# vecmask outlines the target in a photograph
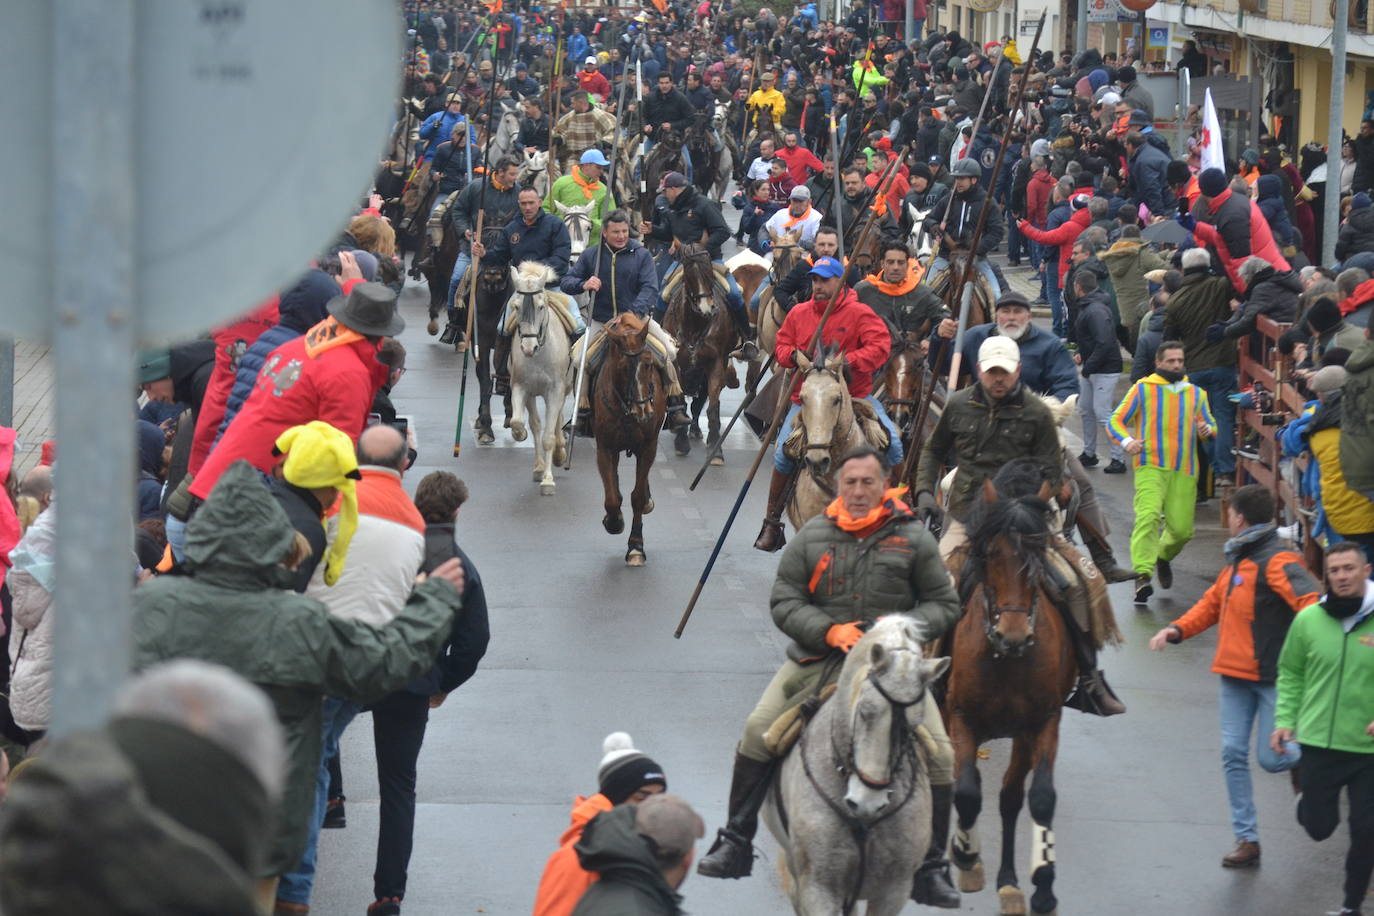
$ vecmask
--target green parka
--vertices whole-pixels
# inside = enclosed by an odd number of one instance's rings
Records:
[[[793,640],[786,653],[795,662],[817,661],[832,651],[824,639],[831,625],[856,621],[870,622],[885,614],[904,613],[924,623],[928,639],[939,638],[959,617],[959,604],[951,580],[939,555],[937,543],[903,503],[893,500],[893,514],[870,536],[860,539],[838,527],[825,513],[806,522],[785,548],[770,597],[772,618],[779,629]]]
[[[1368,498],[1374,499],[1374,339],[1365,339],[1351,354],[1345,365],[1348,375],[1343,389],[1340,443],[1340,464],[1347,486]]]
[[[399,689],[432,668],[462,602],[458,593],[446,580],[430,579],[415,588],[402,612],[382,629],[332,616],[322,603],[287,590],[292,576],[280,563],[295,535],[286,515],[250,464],[241,460],[230,466],[188,526],[186,548],[190,576],[167,576],[148,582],[136,590],[133,629],[133,668],[138,671],[172,658],[195,658],[226,666],[264,690],[272,702],[286,735],[289,769],[276,835],[261,877],[284,874],[297,864],[304,849],[322,748],[322,698],[327,695],[368,703]]]
[[[1170,265],[1145,241],[1138,239],[1120,239],[1100,255],[1110,274],[1116,294],[1116,298],[1121,324],[1130,329],[1138,328],[1141,320],[1150,310],[1148,287],[1144,274],[1157,269],[1167,269]]]

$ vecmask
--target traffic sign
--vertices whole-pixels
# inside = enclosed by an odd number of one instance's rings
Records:
[[[53,251],[54,183],[65,179],[50,168],[54,120],[74,119],[93,131],[134,128],[136,186],[127,190],[135,209],[133,246],[137,317],[143,339],[185,336],[249,309],[290,280],[358,208],[375,172],[397,90],[403,26],[389,0],[142,0],[135,5],[136,99],[133,112],[92,111],[83,97],[56,98],[52,82],[53,50],[66,45],[53,31],[52,3],[6,3],[6,28],[0,31],[0,84],[12,87],[6,98],[6,129],[0,137],[0,173],[10,176],[8,217],[0,227],[0,262],[12,295],[0,300],[0,330],[32,340],[51,339],[56,312],[49,308],[55,272],[83,270],[82,251]]]

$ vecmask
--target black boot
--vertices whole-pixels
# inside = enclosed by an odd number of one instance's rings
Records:
[[[751,873],[753,858],[752,841],[757,829],[758,814],[765,798],[776,763],[772,761],[760,762],[736,753],[730,793],[728,819],[708,853],[698,862],[697,872],[705,877],[728,878],[746,877]]]
[[[449,321],[445,326],[439,339],[440,345],[454,345],[459,329],[456,323]]]
[[[509,361],[511,346],[511,338],[503,335],[498,335],[494,354],[493,387],[494,395],[503,397],[511,394],[509,370]]]
[[[676,429],[690,425],[691,420],[688,413],[684,395],[668,396],[666,404],[667,409],[666,424],[670,429]]]
[[[592,423],[592,412],[590,407],[578,407],[575,428],[575,435],[586,438],[592,438],[594,434]]]
[[[770,483],[766,513],[761,530],[754,544],[755,549],[771,552],[781,549],[786,543],[781,515],[784,507],[783,502],[792,475],[782,473],[774,469]]]
[[[920,904],[939,908],[958,909],[961,904],[961,896],[950,879],[949,862],[945,854],[948,845],[953,797],[953,786],[933,786],[931,787],[932,807],[932,840],[924,860],[916,872],[911,899]]]
[[[1108,581],[1112,583],[1130,581],[1134,579],[1136,573],[1132,570],[1121,568],[1117,563],[1110,547],[1105,541],[1089,534],[1080,527],[1080,531],[1093,563]]]
[[[1097,668],[1097,653],[1087,634],[1083,633],[1066,611],[1062,616],[1073,642],[1079,674],[1075,690],[1065,702],[1065,706],[1087,713],[1104,717],[1123,714],[1126,708],[1108,685],[1102,671]]]
[[[748,318],[747,310],[730,311],[742,343],[741,347],[731,353],[731,357],[744,361],[752,361],[759,358],[759,351],[755,343],[756,333]]]

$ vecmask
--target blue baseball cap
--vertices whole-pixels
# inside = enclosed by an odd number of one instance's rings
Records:
[[[844,269],[838,260],[832,257],[823,257],[816,260],[809,272],[812,275],[824,278],[830,278],[843,277]]]
[[[610,163],[599,149],[592,148],[583,153],[579,161],[580,164],[594,164],[605,167]]]

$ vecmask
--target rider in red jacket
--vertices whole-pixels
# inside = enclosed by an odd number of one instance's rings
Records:
[[[811,270],[813,299],[792,307],[777,334],[774,354],[779,365],[789,369],[798,367],[797,355],[810,352],[813,339],[832,298],[838,297],[825,320],[818,349],[837,349],[844,354],[847,386],[852,399],[866,401],[888,432],[890,440],[885,458],[888,467],[896,466],[903,458],[901,435],[878,400],[872,396],[872,375],[887,363],[892,340],[886,324],[843,283],[844,267],[833,257],[816,258]],[[792,404],[779,432],[765,520],[754,547],[772,552],[785,545],[781,520],[784,497],[796,465],[783,446],[794,419],[800,411],[800,391],[806,372],[797,372],[791,390]]]

